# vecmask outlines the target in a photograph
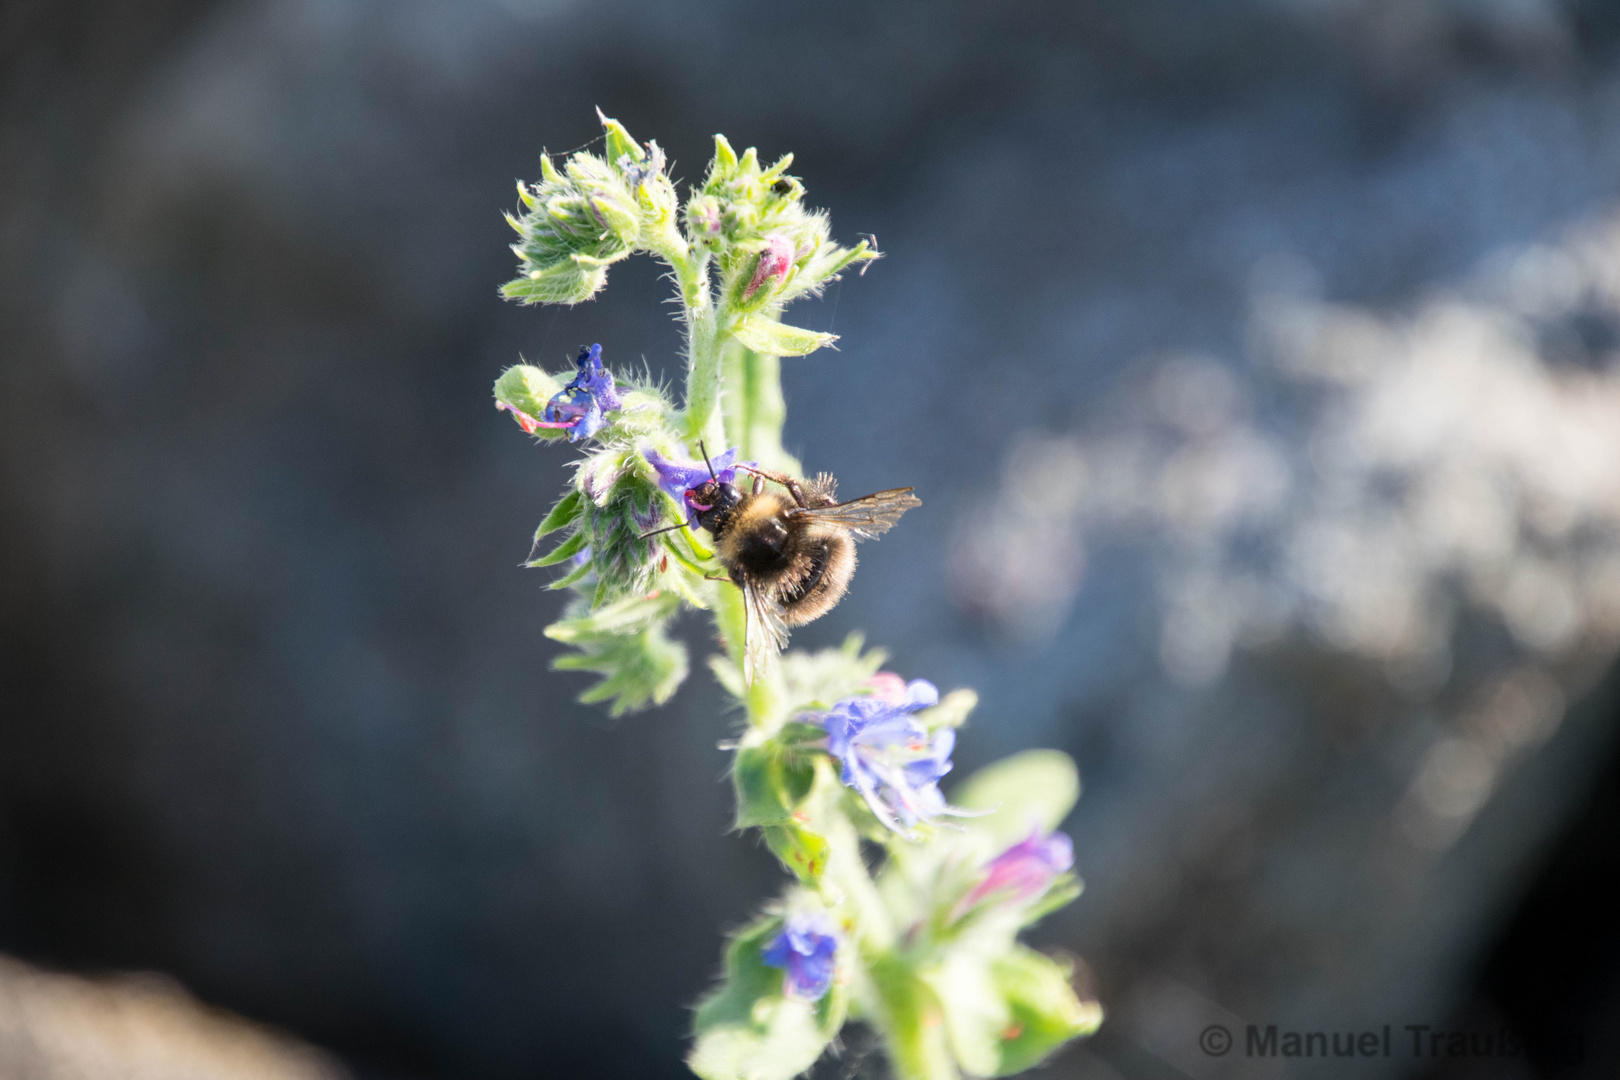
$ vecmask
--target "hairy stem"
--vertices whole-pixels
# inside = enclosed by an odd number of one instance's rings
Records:
[[[702,442],[715,453],[724,446],[726,434],[720,410],[722,394],[722,354],[726,336],[720,330],[718,313],[711,304],[706,304],[700,309],[688,309],[688,341],[689,357],[686,393],[685,433],[690,443]]]
[[[941,1007],[931,989],[915,975],[898,955],[892,952],[870,959],[870,976],[876,999],[875,1019],[884,1039],[894,1073],[898,1080],[958,1080],[959,1075],[945,1040]]]

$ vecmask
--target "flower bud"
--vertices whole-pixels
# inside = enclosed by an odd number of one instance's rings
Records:
[[[903,676],[891,671],[883,670],[875,673],[866,680],[864,685],[868,687],[873,698],[896,707],[904,704],[907,692],[907,683]]]
[[[510,411],[520,426],[529,434],[538,434],[542,428],[540,418],[548,400],[558,392],[558,381],[540,369],[527,365],[517,365],[504,371],[494,388],[497,409]]]
[[[724,215],[721,201],[713,196],[701,196],[690,200],[687,210],[687,231],[693,242],[717,246],[723,238],[724,224]]]
[[[542,180],[539,184],[518,186],[525,213],[506,218],[522,239],[512,249],[520,257],[522,274],[502,288],[503,296],[527,303],[577,303],[590,297],[605,284],[607,266],[628,256],[640,241],[641,211],[619,169],[588,153],[577,153],[558,171],[546,156],[541,158]]]
[[[1043,837],[1038,828],[1025,840],[1005,850],[986,865],[983,878],[963,900],[964,909],[987,899],[1014,904],[1022,904],[1043,896],[1055,880],[1073,866],[1073,851],[1071,838],[1061,832],[1054,832]]]
[[[750,300],[763,286],[773,295],[786,280],[794,265],[795,247],[791,240],[780,234],[774,234],[765,240],[765,248],[760,252],[751,278],[743,293],[743,300]]]

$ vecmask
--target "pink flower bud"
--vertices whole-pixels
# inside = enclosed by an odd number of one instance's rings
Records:
[[[963,909],[991,897],[1009,903],[1024,903],[1043,895],[1058,876],[1070,869],[1074,863],[1071,839],[1060,831],[1043,836],[1038,828],[1025,840],[1005,850],[986,865],[983,877],[963,901]]]
[[[898,706],[903,704],[906,696],[907,684],[903,677],[893,671],[879,671],[865,680],[865,685],[870,688],[872,697],[892,705]]]
[[[774,285],[778,286],[787,278],[795,257],[795,247],[785,236],[773,235],[766,240],[766,248],[760,254],[751,280],[744,293],[744,300],[749,299],[765,282],[774,280]]]

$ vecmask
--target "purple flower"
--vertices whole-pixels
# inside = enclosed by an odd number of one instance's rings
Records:
[[[930,732],[911,715],[938,702],[938,690],[926,680],[916,679],[905,685],[903,695],[863,696],[839,700],[830,712],[812,718],[828,732],[828,752],[842,763],[842,781],[859,792],[882,823],[903,835],[918,821],[949,813],[963,813],[947,805],[936,782],[953,768],[950,758],[955,738],[954,730],[944,728]]]
[[[820,999],[829,989],[833,980],[837,942],[831,921],[821,914],[795,914],[787,916],[783,930],[761,953],[761,959],[768,966],[784,969],[783,992],[785,996],[812,1001]]]
[[[1035,899],[1044,894],[1058,876],[1073,866],[1072,840],[1062,831],[1043,836],[1037,827],[1027,839],[1005,850],[986,865],[984,878],[965,897],[962,906],[966,908],[988,898],[1019,904]]]
[[[564,389],[550,399],[535,426],[568,430],[571,443],[593,436],[605,425],[605,413],[622,408],[622,401],[611,374],[604,369],[601,362],[601,345],[594,344],[583,348],[576,360],[577,373]]]
[[[643,451],[643,455],[658,475],[658,486],[673,499],[687,507],[687,521],[690,526],[696,522],[696,512],[685,493],[711,480],[710,465],[713,466],[713,479],[721,483],[734,484],[739,466],[754,464],[750,462],[736,463],[738,448],[733,447],[712,458],[708,464],[701,461],[694,463],[675,461],[664,458],[658,451],[649,448]]]

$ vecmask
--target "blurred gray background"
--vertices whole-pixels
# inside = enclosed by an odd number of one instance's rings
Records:
[[[601,298],[568,311],[503,305],[514,180],[597,136],[594,105],[668,149],[677,178],[698,179],[715,131],[793,165],[844,241],[872,232],[889,257],[789,317],[843,335],[837,351],[785,362],[789,448],[854,491],[914,483],[925,505],[863,558],[850,598],[794,641],[825,647],[862,628],[901,672],[983,694],[956,756],[961,772],[1032,744],[1073,753],[1087,787],[1070,827],[1088,892],[1035,937],[1076,956],[1109,1021],[1047,1072],[1093,1080],[1274,1077],[1611,1077],[1620,1072],[1615,658],[1620,624],[1620,7],[1594,0],[1183,0],[775,5],[529,0],[153,0],[137,3],[10,1],[0,17],[0,951],[58,971],[161,971],[202,999],[324,1046],[358,1077],[680,1076],[688,1009],[716,972],[721,938],[781,882],[769,853],[728,829],[725,739],[736,722],[700,668],[668,708],[615,721],[572,702],[583,680],[548,670],[559,598],[518,562],[565,477],[566,447],[536,447],[491,407],[490,382],[519,357],[555,368],[596,340],[610,363],[677,375],[679,338],[654,264],[619,264]],[[1200,1032],[1252,1023],[1302,1031],[1395,1030],[1390,1058],[1290,1062],[1202,1052]],[[1521,1054],[1412,1055],[1407,1025],[1528,1038]],[[854,1031],[825,1076],[882,1073]]]

